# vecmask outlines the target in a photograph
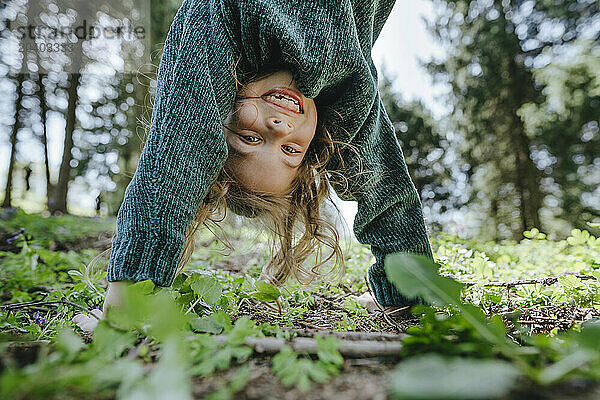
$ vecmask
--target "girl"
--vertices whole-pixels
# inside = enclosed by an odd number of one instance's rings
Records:
[[[191,254],[193,232],[223,206],[242,216],[263,218],[279,236],[281,245],[264,273],[277,283],[282,283],[290,276],[305,278],[318,270],[306,271],[300,265],[319,242],[331,247],[339,270],[341,259],[335,229],[320,218],[318,208],[328,193],[329,181],[342,200],[358,201],[358,211],[352,227],[359,242],[369,245],[377,261],[368,270],[368,280],[377,302],[385,307],[412,304],[387,281],[382,263],[387,254],[402,251],[432,256],[418,195],[410,178],[399,145],[377,89],[377,75],[370,52],[393,6],[394,0],[335,0],[308,1],[280,0],[184,0],[171,25],[160,62],[149,136],[117,217],[117,229],[108,269],[107,306],[114,302],[118,282],[151,279],[157,285],[170,286],[177,272]],[[293,246],[293,230],[300,220],[305,230],[297,244]]]

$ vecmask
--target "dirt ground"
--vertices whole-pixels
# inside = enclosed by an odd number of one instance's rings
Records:
[[[373,399],[382,400],[388,398],[386,391],[388,386],[389,372],[394,364],[381,363],[377,360],[347,360],[345,366],[340,375],[325,384],[312,383],[309,391],[301,392],[295,388],[285,388],[271,370],[269,358],[255,358],[250,361],[252,371],[248,382],[242,391],[236,394],[235,398],[263,400],[276,399],[290,400],[295,399]],[[194,384],[194,397],[200,399],[218,388],[220,383],[231,378],[235,374],[237,367],[204,379],[195,379]]]
[[[344,367],[340,375],[323,384],[313,382],[309,391],[303,393],[294,387],[288,388],[283,386],[270,369],[270,362],[268,358],[255,358],[250,361],[252,370],[250,377],[244,389],[237,393],[233,398],[248,400],[330,400],[350,399],[379,400],[394,399],[387,389],[390,385],[391,373],[395,363],[378,360],[346,360]],[[575,381],[543,388],[524,385],[522,389],[510,393],[500,400],[560,400],[564,399],[591,400],[600,399],[600,386],[584,381]],[[202,379],[195,379],[193,392],[195,399],[201,399],[220,387],[225,381],[229,381],[236,372],[238,368],[233,368],[225,372],[217,373],[210,377]]]

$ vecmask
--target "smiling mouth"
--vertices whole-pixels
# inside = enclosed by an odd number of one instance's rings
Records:
[[[267,102],[274,105],[297,114],[303,114],[304,112],[302,100],[300,95],[295,91],[289,88],[273,88],[262,95],[261,98]]]

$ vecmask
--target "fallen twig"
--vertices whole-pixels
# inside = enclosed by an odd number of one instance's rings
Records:
[[[570,320],[558,319],[545,319],[547,318],[542,319],[541,317],[532,317],[536,319],[528,320],[519,320],[516,322],[523,324],[533,324],[544,325],[560,323],[567,324],[581,324],[585,321]]]
[[[296,334],[302,337],[313,337],[314,335],[333,336],[339,339],[354,341],[360,340],[377,341],[402,341],[407,336],[404,334],[398,334],[374,332],[349,332],[322,330],[292,329],[283,329]]]
[[[465,285],[473,285],[480,284],[487,287],[505,287],[509,288],[520,285],[537,284],[542,284],[548,286],[558,282],[559,277],[550,277],[517,281],[509,282],[492,282],[483,284],[480,282],[464,282]],[[573,276],[582,280],[587,280],[591,279],[596,280],[596,277],[589,275],[580,275],[570,274],[568,275]]]
[[[309,328],[321,331],[323,330],[323,328],[309,323],[304,321],[298,320],[299,321],[295,321],[294,323],[305,326]]]
[[[338,350],[343,357],[350,358],[362,358],[375,357],[398,358],[402,345],[401,341],[381,341],[359,340],[341,340]],[[284,345],[289,345],[295,352],[305,352],[311,354],[315,354],[319,351],[316,339],[300,337],[287,341],[284,339],[269,337],[258,338],[254,337],[246,337],[245,344],[254,349],[255,352],[263,354],[275,354],[279,352]],[[227,339],[227,335],[218,335],[214,337],[217,343],[224,343]]]

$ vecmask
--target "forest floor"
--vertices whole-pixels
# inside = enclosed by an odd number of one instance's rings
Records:
[[[419,339],[400,351],[375,352],[375,356],[345,355],[342,365],[324,359],[321,344],[318,352],[296,350],[299,359],[287,362],[299,369],[306,367],[305,375],[288,370],[287,376],[275,367],[274,352],[257,347],[247,357],[230,355],[224,365],[217,363],[208,371],[190,372],[192,398],[292,399],[346,399],[429,398],[426,390],[420,398],[392,388],[401,377],[398,371],[399,362],[426,351],[453,356],[485,358],[477,348],[482,342],[479,333],[463,321],[444,317],[444,307],[437,308],[433,321],[406,311],[391,313],[380,310],[370,314],[354,299],[369,290],[364,279],[367,268],[375,261],[367,247],[354,242],[344,242],[346,274],[340,282],[328,284],[326,280],[309,285],[292,284],[271,299],[273,288],[257,286],[257,278],[270,257],[264,236],[252,228],[230,222],[223,231],[232,247],[230,251],[207,229],[199,235],[195,251],[185,270],[170,292],[187,315],[196,335],[232,336],[231,325],[246,318],[261,329],[260,338],[285,338],[290,345],[295,339],[334,336],[352,348],[362,342],[401,346],[407,335]],[[114,219],[28,216],[20,211],[0,218],[0,280],[2,284],[0,320],[0,383],[5,384],[13,398],[79,398],[136,398],[124,394],[123,384],[93,382],[94,374],[39,383],[43,368],[68,368],[88,365],[84,349],[86,344],[93,347],[96,334],[83,333],[71,320],[75,313],[101,305],[105,284],[106,256],[87,276],[84,268],[95,256],[109,247],[113,235]],[[600,291],[598,281],[600,242],[585,232],[573,232],[569,240],[551,241],[537,231],[532,231],[529,238],[519,243],[479,243],[445,235],[436,236],[432,242],[441,273],[464,283],[463,300],[476,305],[489,317],[501,316],[508,337],[523,344],[527,341],[524,337],[556,337],[563,332],[578,332],[586,322],[593,322],[600,317]],[[564,372],[564,377],[542,385],[524,376],[492,398],[579,399],[600,399],[600,388],[591,377],[599,372],[588,368],[583,374]],[[144,375],[152,383],[152,371],[161,370],[161,345],[142,334],[118,356],[141,367]],[[66,326],[83,340],[81,346],[60,361],[52,361],[45,353],[61,350],[61,330]],[[537,344],[547,358],[558,357],[559,352]],[[330,369],[322,377],[309,371],[324,366]],[[429,328],[427,336],[411,327]],[[208,362],[206,358],[194,356],[201,366]],[[239,347],[223,347],[234,355]],[[443,381],[430,381],[429,386],[444,385]],[[38,372],[27,370],[26,365],[37,366]],[[292,363],[306,359],[314,364]],[[590,359],[589,364],[596,368],[597,359]],[[236,387],[236,379],[244,382]]]

